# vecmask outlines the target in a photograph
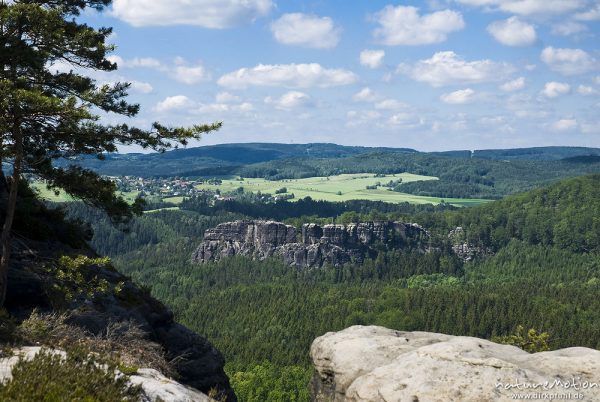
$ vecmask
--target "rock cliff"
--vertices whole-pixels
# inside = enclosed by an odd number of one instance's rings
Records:
[[[600,351],[580,347],[530,354],[514,346],[502,345],[476,338],[454,336],[423,332],[402,332],[374,326],[354,326],[341,331],[328,333],[314,340],[310,352],[315,371],[311,386],[312,401],[321,402],[381,402],[386,401],[455,402],[507,401],[527,399],[571,399],[591,402],[600,400]]]
[[[403,248],[413,248],[425,252],[429,233],[417,224],[385,221],[360,223],[344,225],[330,225],[304,224],[299,234],[295,227],[272,221],[236,221],[221,224],[205,232],[204,239],[192,257],[192,261],[202,263],[216,261],[222,258],[237,255],[247,256],[261,260],[273,256],[279,256],[289,265],[301,267],[322,267],[325,263],[337,266],[353,261],[362,262],[365,258],[375,256],[377,248],[383,247],[388,249]]]
[[[224,370],[224,357],[207,340],[175,321],[173,313],[164,305],[152,297],[149,292],[136,286],[129,278],[121,274],[110,266],[91,266],[88,272],[82,268],[81,274],[85,277],[91,277],[95,281],[103,281],[108,289],[119,285],[120,291],[100,293],[91,297],[81,295],[59,310],[68,314],[67,324],[79,328],[91,337],[102,336],[116,323],[132,323],[142,332],[140,336],[160,346],[176,377],[178,382],[199,390],[206,394],[212,390],[226,398],[227,402],[235,402],[236,398]],[[9,272],[9,285],[5,307],[16,320],[26,319],[34,310],[42,314],[57,312],[55,302],[52,298],[53,287],[62,284],[45,265],[59,255],[87,254],[94,258],[94,253],[88,249],[71,249],[63,243],[49,240],[41,241],[26,240],[21,242],[14,252]]]

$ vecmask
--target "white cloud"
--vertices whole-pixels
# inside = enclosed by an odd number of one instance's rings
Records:
[[[165,99],[157,104],[154,109],[158,112],[165,112],[174,110],[178,110],[187,109],[194,106],[194,102],[186,96],[182,95],[176,95],[178,96],[173,96],[165,98]]]
[[[305,93],[297,91],[289,91],[281,96],[280,98],[274,100],[270,97],[265,98],[265,103],[270,104],[274,104],[277,109],[283,110],[287,110],[287,111],[310,105],[312,101],[309,95]]]
[[[596,84],[600,85],[600,75],[595,77],[593,78],[595,79],[593,79]]]
[[[370,50],[364,49],[360,54],[360,61],[361,65],[366,66],[373,69],[380,67],[382,65],[385,55],[385,50]]]
[[[460,3],[467,5],[483,7],[488,10],[493,11],[500,11],[507,12],[519,15],[542,15],[563,14],[575,11],[581,8],[585,3],[581,0],[454,0]]]
[[[584,21],[596,21],[600,20],[600,4],[596,4],[594,7],[584,12],[579,13],[575,14],[574,18],[577,20]]]
[[[417,81],[428,83],[435,87],[450,85],[456,85],[498,81],[506,78],[515,69],[510,64],[495,62],[487,59],[474,61],[465,61],[452,51],[437,52],[429,59],[419,61],[413,65],[399,65],[398,72],[405,74]]]
[[[250,86],[263,86],[295,88],[321,87],[321,88],[345,85],[351,84],[357,81],[357,77],[353,72],[342,69],[327,69],[316,63],[309,64],[291,64],[265,65],[261,64],[252,68],[243,68],[233,72],[226,74],[219,78],[218,84],[224,87],[236,89],[245,89]]]
[[[487,26],[487,30],[497,41],[507,46],[525,46],[532,45],[537,39],[535,28],[534,26],[518,19],[518,18],[514,16],[502,21],[496,21]]]
[[[151,84],[144,82],[136,81],[132,81],[131,84],[131,89],[136,92],[140,93],[145,94],[151,93],[153,90],[153,88]]]
[[[197,107],[195,111],[198,113],[213,113],[236,112],[248,112],[254,110],[254,108],[252,104],[248,102],[238,104],[234,104],[222,103],[216,102],[218,103],[206,104],[202,104]]]
[[[167,65],[154,58],[148,57],[138,57],[126,60],[116,55],[111,55],[108,59],[113,62],[117,63],[119,68],[127,68],[131,69],[138,68],[147,68],[166,73],[175,80],[189,85],[196,84],[210,79],[210,75],[206,68],[200,63],[193,65],[188,65],[186,61],[180,57],[175,57],[173,65]]]
[[[556,121],[551,125],[551,129],[555,131],[568,131],[577,128],[578,124],[576,119],[561,119],[557,121]]]
[[[577,92],[581,95],[585,96],[596,95],[600,92],[591,86],[579,85],[577,89]]]
[[[418,8],[409,6],[398,6],[394,7],[389,5],[374,15],[376,22],[380,24],[379,28],[375,29],[374,36],[384,44],[389,45],[418,45],[431,44],[443,42],[447,39],[447,35],[453,32],[462,30],[465,24],[461,14],[455,11],[447,10],[439,11],[429,14],[419,15]]]
[[[595,59],[583,50],[581,49],[560,48],[546,47],[541,54],[541,60],[548,65],[551,70],[558,72],[564,75],[569,75],[582,74],[592,70],[596,67],[597,63]]]
[[[405,128],[416,128],[425,124],[424,120],[416,115],[409,113],[398,113],[391,116],[388,120],[388,124],[396,127]]]
[[[192,25],[208,28],[219,29],[237,26],[252,21],[257,18],[269,14],[273,6],[273,0],[146,0],[113,0],[112,15],[136,27],[147,26]]]
[[[523,77],[519,77],[519,78],[507,82],[503,84],[499,87],[502,91],[509,92],[511,92],[519,90],[524,88],[525,86],[525,78]]]
[[[203,81],[209,80],[210,76],[204,66],[200,65],[193,66],[179,65],[174,67],[170,73],[171,77],[177,81],[190,85],[196,84]]]
[[[216,95],[215,99],[217,103],[233,103],[240,102],[241,100],[242,99],[238,96],[231,94],[227,92],[221,92]]]
[[[377,111],[372,110],[362,111],[358,111],[352,110],[347,112],[346,116],[347,120],[346,126],[350,127],[354,127],[365,124],[373,124],[372,122],[380,118],[382,114]]]
[[[377,94],[368,87],[364,87],[366,88],[361,89],[358,93],[354,94],[352,98],[355,101],[372,102],[376,101],[379,97]]]
[[[572,21],[567,21],[553,25],[552,31],[553,35],[568,36],[580,34],[587,31],[589,29],[586,25]]]
[[[545,84],[543,91],[542,89],[542,94],[549,98],[555,98],[559,96],[564,95],[570,92],[571,88],[569,84],[565,83],[556,82],[552,81]]]
[[[443,102],[450,104],[465,104],[470,102],[474,100],[475,91],[470,88],[466,88],[468,89],[459,90],[449,93],[441,95],[440,98]]]
[[[376,109],[385,110],[394,110],[408,108],[406,107],[410,106],[403,102],[393,99],[386,99],[380,102],[379,102],[374,105]]]
[[[313,48],[333,48],[338,44],[340,37],[341,29],[335,25],[331,18],[327,17],[321,17],[299,13],[285,14],[271,24],[271,30],[276,40],[282,44],[303,46]]]

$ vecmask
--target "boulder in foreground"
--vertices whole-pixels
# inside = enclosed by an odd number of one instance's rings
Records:
[[[589,401],[600,401],[600,351],[578,347],[530,354],[514,346],[497,344],[480,338],[454,336],[424,332],[403,332],[375,326],[353,326],[341,331],[328,333],[313,341],[310,354],[316,371],[311,384],[312,401],[347,402],[381,402],[388,401],[431,402],[436,401],[455,402],[509,401],[529,399],[555,399]]]

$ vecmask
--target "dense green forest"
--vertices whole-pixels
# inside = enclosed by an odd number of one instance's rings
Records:
[[[181,322],[208,337],[226,356],[230,376],[241,400],[252,401],[307,400],[306,384],[310,376],[308,349],[315,336],[356,324],[375,324],[402,330],[422,330],[489,338],[510,333],[520,324],[550,333],[550,348],[557,348],[576,345],[600,348],[600,257],[600,174],[564,180],[559,183],[477,207],[465,209],[425,206],[391,205],[364,202],[340,204],[307,201],[299,210],[273,204],[260,207],[247,205],[234,211],[218,207],[209,209],[194,201],[182,205],[182,210],[152,212],[134,220],[124,233],[111,226],[107,219],[80,204],[69,204],[69,214],[92,221],[95,234],[91,244],[101,253],[110,255],[118,268],[151,289],[153,294],[173,308]],[[296,225],[312,220],[348,222],[373,218],[399,219],[419,223],[431,231],[433,252],[424,255],[407,251],[384,251],[364,264],[309,270],[291,268],[276,259],[258,262],[239,257],[222,260],[215,264],[193,265],[190,256],[199,243],[204,230],[221,222],[246,217],[266,217],[270,214]],[[492,255],[464,263],[451,253],[448,232],[458,226],[464,227],[464,241],[491,251]]]

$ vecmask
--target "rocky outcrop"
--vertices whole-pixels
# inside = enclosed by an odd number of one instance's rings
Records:
[[[514,346],[502,345],[478,338],[454,336],[423,332],[402,332],[374,326],[354,326],[341,331],[328,333],[314,340],[310,352],[315,371],[311,386],[312,401],[322,402],[378,402],[389,401],[454,402],[509,401],[527,399],[571,399],[591,402],[600,400],[600,351],[580,347],[530,354]]]
[[[236,221],[221,224],[205,232],[204,239],[192,257],[194,262],[205,263],[236,255],[246,256],[261,260],[273,256],[279,256],[289,265],[301,267],[322,267],[325,263],[337,266],[353,261],[361,262],[367,257],[373,256],[376,252],[376,246],[390,249],[401,248],[415,248],[425,252],[429,233],[417,224],[385,221],[358,223],[343,225],[330,225],[304,224],[300,233],[292,226],[272,221]]]
[[[459,226],[452,230],[448,235],[451,245],[452,250],[463,262],[470,262],[477,258],[487,256],[493,254],[491,249],[475,245],[468,242],[465,230]]]
[[[141,402],[188,402],[192,401],[197,402],[210,402],[214,400],[202,393],[166,377],[156,370],[152,369],[143,368],[137,370],[137,372],[129,377],[130,384],[140,386],[142,391]],[[11,350],[12,356],[8,357],[0,358],[0,382],[4,382],[12,378],[12,369],[17,364],[20,359],[27,361],[32,360],[43,349],[40,347],[24,347]],[[46,351],[55,355],[66,356],[65,351],[48,349]]]
[[[207,340],[174,320],[174,315],[165,305],[153,298],[147,290],[141,289],[128,278],[109,266],[92,266],[89,273],[97,281],[106,281],[108,288],[119,287],[120,291],[97,294],[92,298],[82,295],[60,310],[68,312],[68,324],[79,327],[91,336],[99,336],[106,333],[109,328],[116,323],[131,323],[141,330],[144,338],[161,346],[178,382],[187,385],[205,393],[215,389],[219,397],[226,397],[227,402],[235,402],[236,398],[224,370],[224,359],[221,353]],[[26,247],[15,251],[9,271],[9,284],[5,307],[16,319],[26,319],[34,309],[40,313],[53,313],[55,309],[51,291],[57,279],[43,266],[58,255],[70,255],[87,254],[94,258],[93,252],[89,250],[73,250],[58,242],[46,241],[27,241]]]

